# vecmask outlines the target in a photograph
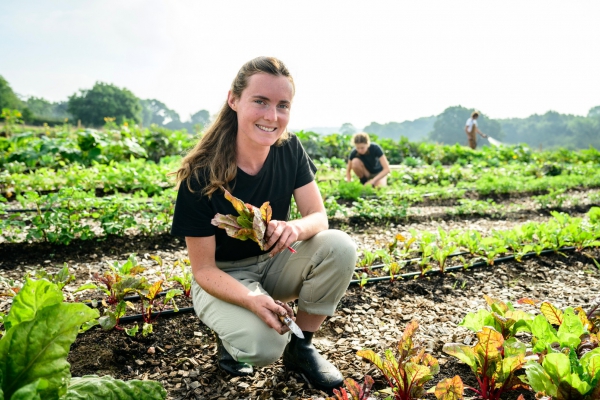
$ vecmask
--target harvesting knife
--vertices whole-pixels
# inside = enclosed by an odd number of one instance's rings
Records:
[[[294,320],[286,314],[287,315],[277,315],[281,322],[288,326],[290,328],[291,332],[295,334],[298,338],[304,339],[304,336],[300,327],[296,324]],[[275,303],[285,308],[286,307],[283,302],[279,301],[280,300],[275,300]]]
[[[278,316],[282,323],[283,323],[289,327],[292,333],[293,333],[298,337],[304,340],[304,336],[300,327],[287,315],[283,316],[280,315]]]

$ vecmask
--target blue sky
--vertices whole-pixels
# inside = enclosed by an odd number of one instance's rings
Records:
[[[26,0],[18,2],[0,1],[0,72],[18,94],[44,97],[54,101],[63,100],[80,89],[90,88],[97,80],[128,88],[140,98],[158,98],[185,118],[203,108],[215,113],[224,101],[233,76],[244,62],[258,55],[272,55],[284,60],[293,74],[297,89],[290,126],[298,129],[319,126],[338,126],[348,121],[360,128],[372,122],[402,121],[438,114],[451,105],[477,108],[493,118],[522,117],[551,110],[584,116],[590,108],[600,104],[599,1],[453,1],[431,0],[416,2],[392,0],[357,1],[353,0],[255,1],[106,0],[102,1],[57,0]]]

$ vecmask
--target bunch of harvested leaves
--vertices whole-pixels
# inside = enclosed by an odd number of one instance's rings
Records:
[[[261,250],[266,250],[265,232],[272,216],[272,210],[268,201],[263,203],[261,207],[256,207],[242,201],[232,195],[225,188],[221,187],[225,194],[225,198],[232,203],[239,216],[230,215],[225,215],[217,213],[211,222],[213,225],[226,230],[228,236],[242,240],[250,239],[256,242],[259,246]],[[290,251],[295,252],[294,250],[288,247]]]

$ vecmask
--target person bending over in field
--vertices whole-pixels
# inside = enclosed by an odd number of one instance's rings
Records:
[[[475,110],[471,115],[471,116],[466,122],[465,127],[465,131],[467,135],[468,139],[468,143],[470,148],[475,149],[477,145],[477,134],[486,139],[488,136],[480,131],[477,125],[477,120],[480,114]]]
[[[370,142],[369,134],[363,132],[354,134],[352,141],[355,147],[350,153],[347,166],[346,177],[346,182],[352,181],[351,170],[359,177],[360,181],[363,185],[382,186],[387,186],[387,176],[390,171],[389,164],[383,150],[379,145]]]
[[[351,279],[356,261],[356,245],[346,233],[329,229],[323,201],[315,180],[316,168],[295,135],[287,131],[295,89],[294,82],[286,66],[277,58],[259,57],[248,62],[240,69],[229,90],[226,101],[215,120],[195,147],[184,158],[177,172],[178,192],[171,233],[185,238],[194,278],[192,285],[193,303],[197,315],[217,336],[218,365],[223,370],[235,376],[252,375],[254,366],[263,366],[273,363],[283,355],[283,363],[287,369],[300,372],[316,387],[327,390],[343,385],[343,376],[335,366],[320,355],[311,342],[313,336],[327,316],[332,316]],[[217,213],[238,215],[233,206],[224,196],[222,186],[244,202],[258,206],[269,200],[273,214],[265,232],[266,244],[264,252],[253,240],[242,241],[228,236],[225,230],[212,225],[211,221]],[[298,299],[298,312],[295,320],[305,337],[290,336],[289,328],[277,316],[294,314],[286,303]],[[289,221],[291,197],[296,201],[301,218]]]

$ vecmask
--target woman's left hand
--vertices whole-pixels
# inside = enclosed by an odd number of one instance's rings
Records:
[[[299,234],[298,228],[289,222],[277,220],[271,220],[268,225],[265,235],[267,239],[267,249],[274,245],[270,252],[271,257],[284,250],[298,240]]]

